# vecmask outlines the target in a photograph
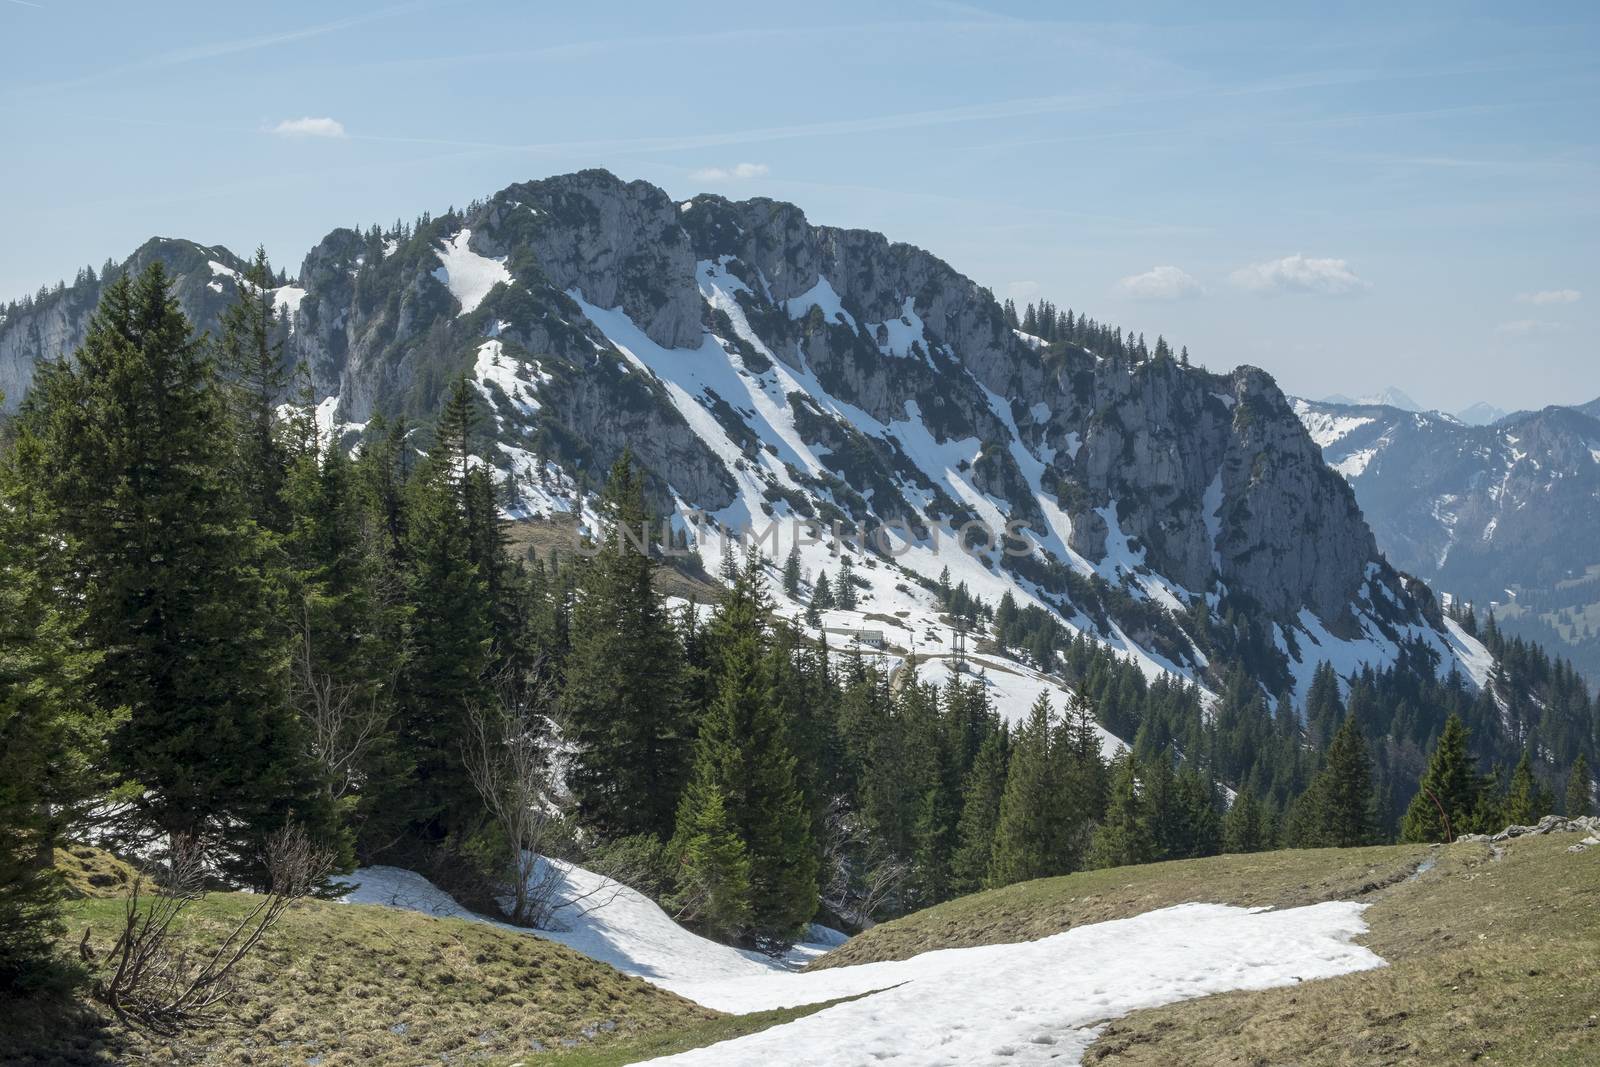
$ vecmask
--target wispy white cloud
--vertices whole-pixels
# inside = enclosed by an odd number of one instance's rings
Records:
[[[1147,271],[1123,278],[1116,284],[1117,291],[1122,295],[1136,300],[1169,301],[1202,295],[1205,289],[1198,280],[1183,270],[1173,265],[1158,265]]]
[[[1580,291],[1572,289],[1559,289],[1520,293],[1516,298],[1518,302],[1539,305],[1552,305],[1576,303],[1581,299],[1582,295]]]
[[[348,136],[344,126],[340,121],[329,117],[304,117],[293,119],[283,119],[270,128],[270,132],[283,137],[309,137],[339,139],[344,139]]]
[[[1355,294],[1370,288],[1370,283],[1356,275],[1344,259],[1307,257],[1301,253],[1251,265],[1233,271],[1230,277],[1232,283],[1245,290],[1261,294],[1298,293],[1341,296]]]
[[[417,10],[419,3],[412,2],[401,5],[350,16],[315,25],[252,37],[210,42],[169,51],[129,63],[103,67],[85,75],[53,82],[18,87],[2,94],[8,96],[52,92],[90,85],[113,79],[124,79],[134,74],[311,39]]]
[[[1561,324],[1553,321],[1534,319],[1522,319],[1500,323],[1496,328],[1496,333],[1512,336],[1525,336],[1550,333],[1561,329]]]
[[[1005,287],[1005,295],[1014,300],[1029,300],[1037,296],[1040,292],[1042,287],[1036,280],[1020,280],[1008,283]]]
[[[740,162],[731,167],[707,167],[693,171],[690,176],[693,180],[713,182],[748,180],[766,177],[770,172],[769,165],[762,163]]]

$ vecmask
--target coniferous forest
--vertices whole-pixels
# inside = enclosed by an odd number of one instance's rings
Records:
[[[1249,648],[1212,644],[1217,700],[1181,680],[1158,679],[1010,596],[992,605],[941,582],[943,608],[1000,652],[1061,679],[1017,724],[1002,721],[978,672],[930,684],[910,660],[892,670],[860,652],[840,653],[774,612],[773,588],[800,589],[797,564],[754,555],[729,559],[716,603],[669,601],[658,589],[663,562],[622,535],[656,529],[640,473],[625,455],[600,489],[590,551],[512,552],[491,467],[475,459],[481,398],[460,381],[432,426],[374,419],[350,451],[324,439],[277,347],[270,269],[261,254],[219,336],[198,336],[171,297],[160,264],[109,284],[85,342],[71,360],[45,366],[4,439],[0,510],[0,971],[9,983],[39,982],[62,966],[51,850],[69,840],[91,840],[119,854],[158,858],[180,840],[201,851],[213,884],[268,889],[267,843],[291,826],[330,854],[333,873],[376,862],[419,870],[471,906],[539,924],[538,893],[499,901],[504,887],[529,881],[529,851],[574,860],[635,884],[690,927],[720,940],[778,951],[816,920],[852,929],[977,890],[1080,869],[1231,852],[1432,840],[1589,807],[1597,709],[1572,669],[1463,608],[1455,617],[1497,656],[1499,675],[1484,692],[1421,661],[1342,678],[1324,664],[1299,712],[1249,672]],[[1026,333],[1123,346],[1118,332],[1045,305],[1016,320]],[[814,611],[856,596],[849,566],[811,585]],[[1132,746],[1108,760],[1097,725]]]

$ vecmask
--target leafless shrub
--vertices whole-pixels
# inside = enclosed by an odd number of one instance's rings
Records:
[[[306,726],[310,757],[321,767],[330,799],[337,800],[359,783],[361,767],[372,746],[382,736],[391,714],[382,687],[340,681],[320,667],[316,653],[309,599],[303,607],[299,641],[295,652],[293,677],[297,704]]]
[[[469,704],[462,750],[465,767],[490,816],[496,821],[507,843],[512,905],[509,918],[520,924],[543,928],[551,923],[560,881],[559,872],[539,859],[561,835],[563,814],[553,796],[547,733],[554,701],[550,685],[535,674],[530,679],[504,675],[493,684],[491,701]]]
[[[299,827],[290,825],[272,836],[264,847],[271,888],[232,928],[212,951],[194,953],[173,944],[173,925],[190,905],[203,896],[205,877],[203,850],[194,839],[174,839],[167,868],[148,894],[144,877],[135,880],[126,905],[120,935],[101,963],[92,992],[125,1024],[166,1036],[216,1021],[234,989],[234,969],[259,944],[293,902],[310,894],[330,873],[334,859],[332,853],[314,844]],[[93,958],[87,931],[79,949],[85,959]]]
[[[910,872],[909,864],[898,858],[864,826],[858,816],[836,801],[828,810],[822,844],[824,881],[820,895],[823,905],[843,919],[859,927],[872,926],[876,913],[897,895]]]

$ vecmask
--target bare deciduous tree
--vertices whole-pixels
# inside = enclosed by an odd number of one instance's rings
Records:
[[[821,902],[835,914],[859,927],[872,926],[876,912],[897,894],[910,872],[909,864],[898,858],[862,824],[858,816],[836,801],[830,807],[825,820],[822,863],[825,878],[820,895]]]
[[[100,965],[92,992],[126,1024],[167,1036],[219,1019],[222,1005],[232,995],[235,968],[264,938],[292,903],[310,894],[332,871],[333,853],[314,844],[298,826],[289,826],[270,837],[264,849],[271,889],[234,926],[212,951],[195,955],[172,944],[173,925],[185,910],[203,895],[205,874],[202,848],[193,839],[174,839],[167,870],[147,898],[142,877],[134,882],[126,907],[119,937]],[[87,930],[79,950],[86,960],[94,959]]]
[[[486,703],[472,703],[467,708],[467,729],[461,744],[464,764],[491,817],[497,822],[507,842],[512,899],[511,919],[519,924],[548,927],[558,903],[559,872],[540,860],[558,833],[563,816],[551,786],[548,736],[553,697],[549,684],[537,678],[536,671],[531,679],[503,676],[492,686],[493,698]]]
[[[300,714],[306,725],[310,755],[322,769],[330,799],[337,800],[359,783],[360,769],[374,742],[380,738],[391,716],[382,688],[355,682],[343,682],[319,667],[314,645],[309,599],[304,606],[294,665],[294,682]]]

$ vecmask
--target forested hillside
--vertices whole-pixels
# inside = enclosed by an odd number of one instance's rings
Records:
[[[423,872],[469,906],[535,927],[551,920],[537,856],[569,857],[640,887],[697,932],[778,953],[817,918],[851,930],[973,891],[1076,870],[1280,847],[1433,840],[1593,804],[1595,704],[1569,667],[1469,614],[1445,618],[1425,587],[1356,552],[1355,587],[1302,569],[1350,551],[1276,525],[1272,509],[1293,493],[1364,532],[1338,478],[1300,461],[1315,452],[1271,383],[1250,371],[1226,379],[1068,313],[1061,338],[1001,335],[1089,392],[1110,391],[1081,448],[1106,450],[1055,495],[1079,516],[1099,515],[1102,567],[1074,570],[1076,525],[1056,547],[1002,564],[948,545],[937,576],[921,574],[866,538],[768,548],[654,511],[674,468],[648,473],[627,446],[594,481],[562,483],[581,540],[511,553],[508,525],[531,489],[483,457],[505,446],[505,403],[526,380],[474,363],[448,383],[438,415],[419,425],[373,412],[361,427],[335,427],[316,392],[295,389],[279,282],[262,255],[239,272],[214,334],[196,333],[161,262],[110,277],[72,358],[42,363],[6,436],[3,474],[0,810],[0,967],[10,982],[35,985],[63,972],[50,855],[55,844],[87,838],[137,861],[197,871],[207,884],[282,892],[285,834],[304,844],[300,892],[324,891],[337,872],[379,863]],[[1145,561],[1187,566],[1192,530],[1149,525],[1138,553],[1115,525],[1154,522],[1151,503],[1106,506],[1137,487],[1111,460],[1142,404],[1201,416],[1218,450],[1209,510],[1224,515],[1194,573],[1215,591],[1192,596]],[[969,476],[1023,509],[1040,474],[1019,445],[981,450]],[[863,460],[853,477],[888,479],[894,437],[850,439],[840,416],[813,413],[815,434]],[[657,572],[686,554],[719,570],[714,604],[664,596]],[[721,467],[754,515],[752,470],[780,450],[751,443]],[[736,416],[685,401],[702,442],[736,432]],[[906,471],[871,492],[878,515],[915,480]],[[645,345],[599,308],[567,300],[637,345]],[[1299,597],[1333,599],[1327,624]],[[924,510],[943,497],[930,480],[915,498]],[[1144,433],[1129,452],[1159,469]],[[847,502],[846,482],[806,481]],[[676,394],[652,376],[649,405]]]

